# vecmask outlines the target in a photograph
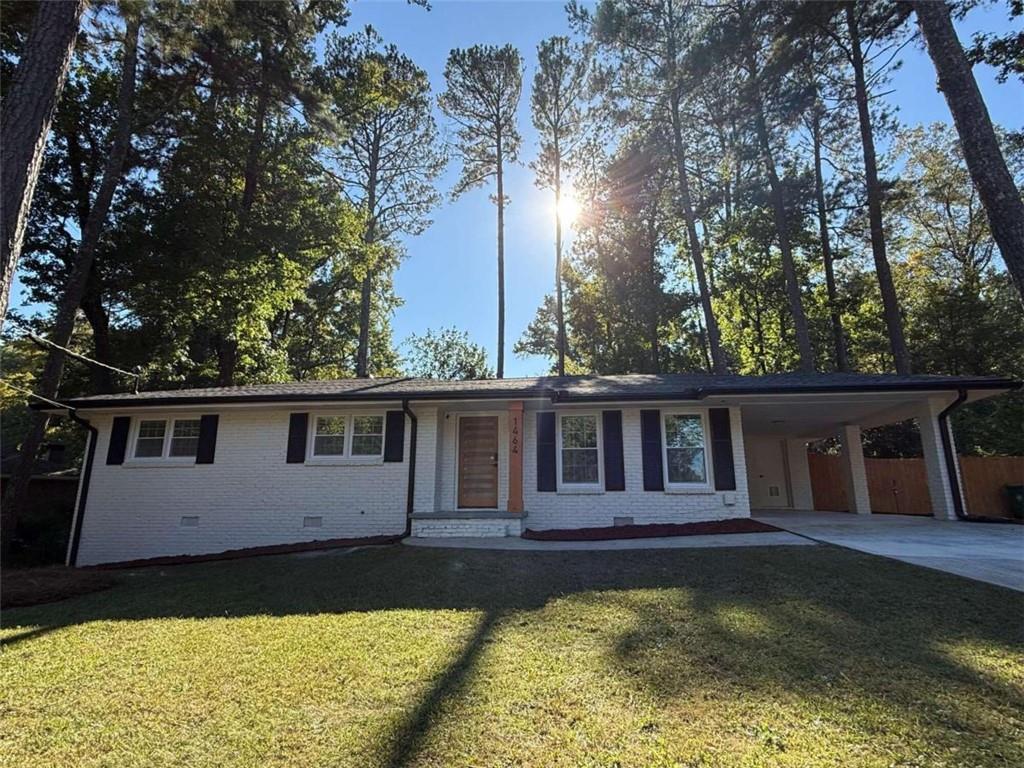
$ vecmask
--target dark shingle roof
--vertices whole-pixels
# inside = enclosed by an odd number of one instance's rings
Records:
[[[415,378],[346,379],[96,395],[68,400],[70,406],[84,408],[175,405],[238,402],[381,401],[544,397],[557,402],[630,400],[699,399],[710,395],[877,391],[914,391],[972,389],[1014,389],[1021,383],[1008,378],[875,374],[795,373],[752,376],[693,374],[639,374],[600,376],[555,376],[464,381],[452,381]]]

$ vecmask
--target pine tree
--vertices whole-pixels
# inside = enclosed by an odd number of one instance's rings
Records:
[[[521,95],[523,66],[519,51],[510,45],[498,46],[489,45],[451,50],[445,69],[446,90],[439,98],[439,106],[457,126],[457,151],[462,163],[462,172],[451,195],[455,198],[495,177],[495,192],[493,199],[497,206],[497,281],[498,285],[497,378],[504,378],[505,297],[504,286],[504,211],[507,200],[504,190],[504,166],[517,160],[520,141],[515,114]]]

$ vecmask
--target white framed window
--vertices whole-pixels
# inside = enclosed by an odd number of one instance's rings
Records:
[[[309,439],[308,457],[314,462],[321,460],[327,463],[350,460],[354,462],[380,460],[383,456],[385,419],[382,413],[362,414],[348,414],[328,413],[315,415],[311,420]]]
[[[709,432],[705,413],[694,411],[662,411],[662,439],[663,461],[666,488],[707,488],[710,484],[708,459],[709,453],[708,436]]]
[[[167,420],[159,419],[144,419],[139,421],[137,431],[134,454],[134,458],[161,458],[163,454],[163,448],[166,432]]]
[[[200,419],[175,419],[173,425],[170,442],[169,457],[193,457],[197,455],[200,431]]]
[[[560,489],[571,490],[599,490],[603,488],[603,473],[601,427],[599,413],[564,413],[558,415],[557,458],[558,484]]]
[[[200,419],[192,417],[176,418],[141,418],[137,421],[132,456],[133,460],[146,461],[172,459],[182,461],[195,459],[198,449],[200,429]]]
[[[383,455],[384,435],[384,416],[379,414],[371,415],[353,415],[352,420],[352,433],[351,456],[368,456],[377,457]]]
[[[314,432],[312,450],[312,456],[344,456],[347,431],[347,416],[316,416],[314,424]]]

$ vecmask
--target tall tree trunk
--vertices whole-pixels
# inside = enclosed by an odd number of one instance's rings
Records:
[[[81,308],[92,330],[93,352],[95,359],[108,365],[113,365],[112,349],[110,337],[110,321],[109,314],[103,305],[101,290],[94,270],[81,303]],[[115,384],[110,370],[94,365],[90,370],[90,381],[95,392],[112,392]]]
[[[4,96],[0,121],[0,171],[2,190],[0,221],[0,248],[2,252],[2,273],[0,277],[0,327],[6,314],[10,292],[19,259],[32,201],[53,116],[65,82],[86,1],[82,0],[40,3],[15,74]]]
[[[913,4],[929,53],[937,72],[939,84],[951,111],[971,177],[985,208],[991,231],[1014,282],[1024,301],[1024,202],[1004,159],[987,109],[953,25],[948,4],[942,0],[916,0]]]
[[[505,300],[504,283],[504,206],[503,183],[503,145],[499,121],[496,144],[496,184],[497,206],[497,271],[498,293],[498,328],[497,351],[497,378],[502,379],[504,375]]]
[[[838,371],[844,372],[849,370],[845,336],[838,305],[828,222],[828,216],[824,192],[821,149],[821,117],[817,104],[812,113],[812,134],[815,180],[815,190],[820,239],[834,346],[836,366]]]
[[[863,153],[872,251],[883,304],[883,311],[897,373],[905,375],[911,373],[911,362],[904,336],[902,318],[887,256],[882,214],[882,191],[878,176],[877,163],[865,75],[865,70],[859,34],[859,24],[854,3],[846,3],[845,11],[850,43],[851,62],[854,71],[855,91]]]
[[[660,341],[659,332],[662,291],[658,273],[657,258],[657,237],[653,220],[648,223],[647,241],[648,245],[648,286],[649,294],[646,314],[648,338],[651,352],[652,373],[660,374]]]
[[[215,334],[215,348],[218,370],[216,384],[220,387],[230,387],[235,385],[234,377],[238,359],[238,340],[233,336],[225,336],[221,334]]]
[[[266,120],[269,107],[269,81],[271,65],[270,58],[270,43],[264,36],[260,41],[261,59],[261,75],[255,115],[255,123],[253,133],[250,139],[243,176],[243,191],[241,201],[241,208],[246,215],[250,212],[254,203],[259,180],[261,155],[266,127]]]
[[[373,148],[370,155],[367,179],[366,213],[367,219],[364,232],[364,243],[366,247],[366,272],[361,283],[358,345],[357,349],[356,376],[362,378],[369,377],[369,335],[371,319],[372,287],[374,259],[373,248],[376,238],[377,177],[378,173],[380,133],[375,131],[373,142]]]
[[[801,290],[796,271],[788,228],[785,195],[777,171],[770,141],[757,72],[752,57],[748,52],[755,123],[763,161],[769,181],[774,216],[789,306],[792,316],[801,370],[812,373],[814,369],[814,360],[808,325],[802,302]]]
[[[566,347],[562,283],[562,223],[561,200],[561,153],[556,140],[554,178],[555,182],[556,240],[556,320],[557,372],[558,376],[565,376],[565,351]]]
[[[95,254],[113,197],[122,179],[125,161],[131,144],[140,21],[137,15],[127,17],[124,43],[122,75],[118,93],[117,114],[110,151],[104,168],[102,181],[81,236],[77,257],[67,284],[58,303],[50,340],[60,347],[67,347],[74,331],[77,310],[82,302],[89,280]],[[4,515],[8,540],[27,501],[28,487],[38,451],[42,443],[49,416],[34,412],[29,431],[21,447],[20,459],[5,500]],[[57,347],[51,348],[36,388],[36,393],[51,400],[57,397],[65,360],[65,353]]]
[[[705,323],[712,362],[712,371],[717,374],[727,373],[726,361],[721,347],[721,338],[719,326],[714,315],[712,302],[706,274],[702,247],[697,233],[687,170],[685,164],[685,147],[683,142],[678,92],[674,89],[670,97],[670,101],[674,157],[676,163],[678,192],[688,239],[690,255],[694,268]]]

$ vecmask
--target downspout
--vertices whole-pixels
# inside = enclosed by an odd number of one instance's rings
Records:
[[[966,389],[960,388],[956,398],[951,404],[941,411],[937,418],[945,463],[951,492],[953,497],[954,511],[958,520],[969,522],[1015,523],[1015,520],[1008,518],[969,515],[964,507],[957,465],[957,458],[954,451],[951,438],[948,417],[966,401],[968,394]]]
[[[411,424],[408,474],[407,487],[407,498],[406,523],[403,537],[411,536],[411,517],[414,511],[415,472],[416,462],[417,428],[417,417],[409,407],[409,399],[402,399],[402,409],[404,413],[410,420]]]
[[[70,567],[75,567],[79,548],[83,520],[94,462],[95,451],[98,438],[98,430],[87,420],[77,415],[74,409],[68,409],[69,418],[87,430],[88,434],[87,440],[88,446],[80,480],[79,491],[73,516],[70,543],[66,563]]]

